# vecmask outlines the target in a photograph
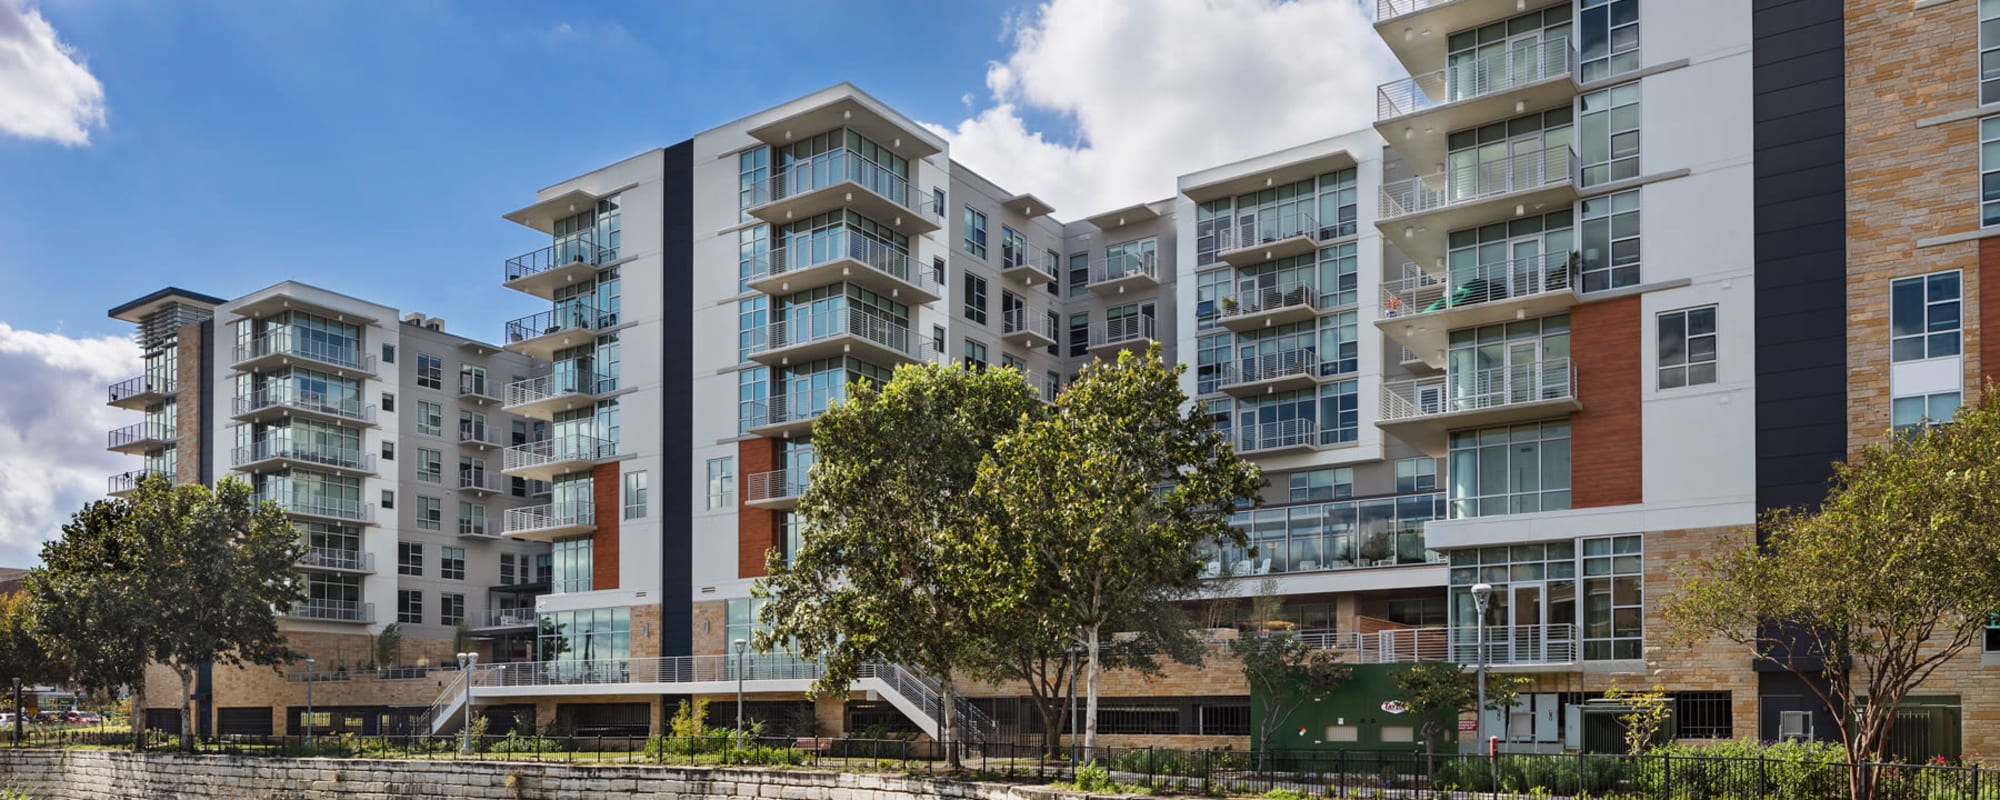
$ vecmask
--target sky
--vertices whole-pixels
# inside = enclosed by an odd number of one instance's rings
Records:
[[[547,242],[498,215],[531,202],[536,189],[846,80],[948,138],[953,158],[1010,190],[1037,194],[1065,220],[1172,194],[1174,175],[1369,126],[1376,85],[1400,75],[1356,0],[1000,0],[708,3],[554,3],[505,0],[275,3],[248,0],[0,0],[0,281],[0,562],[26,566],[72,512],[104,491],[106,475],[138,467],[137,458],[104,452],[104,432],[139,418],[103,405],[105,385],[138,373],[129,325],[105,318],[105,309],[167,285],[229,298],[291,278],[446,320],[449,331],[496,340],[504,320],[536,311],[533,299],[499,287],[502,262]]]

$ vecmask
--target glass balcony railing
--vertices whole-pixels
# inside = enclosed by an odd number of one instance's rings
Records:
[[[107,494],[116,496],[126,494],[135,491],[141,481],[150,475],[166,475],[159,470],[139,469],[110,476],[108,480]]]
[[[301,445],[286,441],[265,441],[233,449],[232,466],[239,468],[262,461],[280,459],[351,470],[372,471],[374,463],[373,454],[355,450],[349,450]]]
[[[1246,537],[1247,545],[1218,546],[1212,543],[1199,551],[1204,578],[1231,577],[1443,563],[1442,555],[1426,547],[1423,528],[1429,520],[1445,518],[1445,501],[1443,493],[1423,493],[1364,499],[1328,501],[1238,512],[1230,517],[1230,525]]]
[[[374,619],[374,607],[372,603],[353,601],[312,599],[293,603],[289,616],[305,619],[345,622],[372,623]]]
[[[1444,105],[1501,93],[1555,77],[1575,75],[1577,51],[1570,39],[1562,37],[1505,48],[1489,56],[1469,59],[1445,69],[1393,81],[1378,86],[1378,122]]]
[[[1089,276],[1089,284],[1100,284],[1137,277],[1142,277],[1157,280],[1158,266],[1157,253],[1147,253],[1136,255],[1124,254],[1112,256],[1091,265]]]
[[[158,420],[131,424],[108,432],[107,439],[107,449],[129,448],[156,443],[163,444],[173,440],[176,435],[176,427],[171,421],[172,417],[163,417]]]
[[[837,148],[775,169],[770,177],[755,183],[746,195],[751,208],[851,182],[887,200],[898,209],[934,224],[941,224],[941,210],[934,206],[931,194],[917,189],[910,180],[887,167],[844,148]]]
[[[1289,286],[1258,287],[1253,285],[1239,287],[1235,295],[1224,297],[1218,301],[1221,319],[1228,319],[1254,316],[1295,309],[1305,312],[1317,313],[1318,292],[1315,287],[1300,284]]]
[[[766,352],[849,336],[857,337],[913,358],[918,358],[918,344],[907,327],[883,315],[859,308],[847,308],[818,313],[793,313],[792,317],[767,323],[761,345],[753,348],[753,352]]]
[[[592,331],[617,324],[613,315],[600,314],[591,304],[566,302],[560,307],[507,322],[505,326],[505,341],[511,345],[544,336],[549,336],[572,331]]]
[[[374,422],[376,406],[365,404],[357,397],[336,397],[323,393],[304,391],[288,386],[261,389],[236,397],[234,403],[235,413],[240,416],[275,407],[280,407],[324,414],[354,421]]]
[[[115,404],[134,398],[148,395],[172,393],[176,390],[175,381],[170,379],[156,380],[143,375],[112,384],[108,388],[108,403]]]
[[[332,342],[309,338],[292,333],[292,329],[281,329],[254,338],[235,348],[235,364],[269,356],[287,356],[345,369],[373,372],[375,362],[373,356],[360,352],[357,342]]]
[[[1444,276],[1434,276],[1411,264],[1405,264],[1401,280],[1383,283],[1381,306],[1383,318],[1444,311],[1571,289],[1574,269],[1570,252],[1554,252],[1506,261],[1448,269]]]
[[[617,247],[600,246],[595,232],[565,238],[551,245],[507,260],[505,264],[505,281],[515,281],[557,268],[577,265],[595,267],[615,261],[618,257]]]
[[[1444,376],[1410,380],[1383,382],[1381,420],[1388,421],[1419,419],[1428,416],[1497,409],[1547,401],[1576,399],[1576,373],[1574,361],[1567,358],[1553,358],[1487,369],[1451,372]]]
[[[569,527],[594,525],[593,503],[586,501],[561,504],[548,504],[507,510],[504,520],[504,531],[510,534]]]
[[[1463,165],[1446,172],[1384,184],[1380,190],[1382,217],[1389,218],[1470,204],[1492,197],[1568,182],[1573,184],[1579,181],[1575,151],[1567,146],[1557,146],[1524,152],[1487,162]]]
[[[752,257],[750,280],[755,281],[813,268],[843,260],[857,261],[875,271],[935,295],[941,288],[928,265],[921,264],[906,250],[848,231],[836,230],[825,236],[798,237],[789,244],[772,248],[768,253]]]

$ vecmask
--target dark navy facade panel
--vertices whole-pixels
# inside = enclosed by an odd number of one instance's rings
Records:
[[[1757,502],[1760,509],[1817,505],[1824,495],[1832,463],[1846,457],[1846,424],[1845,96],[1842,0],[1753,0],[1754,190],[1757,418]]]
[[[694,368],[694,321],[689,304],[694,295],[694,147],[691,139],[664,149],[663,247],[664,295],[660,300],[665,313],[662,375],[691,375]],[[694,510],[691,491],[675,490],[654,493],[665,500],[662,511],[662,656],[692,655],[693,586],[690,556]],[[665,384],[661,425],[665,454],[661,487],[689,487],[696,481],[689,455],[693,452],[693,404],[690,382],[669,380]]]

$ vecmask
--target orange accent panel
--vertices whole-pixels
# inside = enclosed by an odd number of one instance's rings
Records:
[[[1643,331],[1640,297],[1634,296],[1576,306],[1571,312],[1571,353],[1577,369],[1577,392],[1583,408],[1572,416],[1572,507],[1583,508],[1636,504],[1643,501],[1642,421],[1641,394],[1646,376],[1640,353]]]
[[[622,506],[620,502],[621,479],[618,462],[595,465],[592,470],[592,497],[595,525],[592,548],[592,588],[598,590],[619,588],[620,525]]]
[[[747,495],[748,476],[776,469],[781,445],[778,439],[758,438],[740,441],[737,460],[736,493],[738,499],[739,539],[739,579],[766,576],[766,553],[775,545],[777,512],[746,506],[742,501]]]

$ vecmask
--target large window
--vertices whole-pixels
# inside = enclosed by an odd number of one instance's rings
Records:
[[[1069,256],[1069,264],[1067,278],[1068,296],[1073,298],[1089,294],[1088,283],[1088,253],[1076,253]]]
[[[738,371],[739,393],[739,434],[745,433],[749,428],[765,424],[768,420],[770,399],[769,394],[769,368],[758,366]]]
[[[460,501],[459,506],[458,529],[459,533],[465,535],[483,535],[487,533],[487,510],[485,506],[466,501]]]
[[[418,447],[416,463],[416,480],[423,482],[436,484],[442,482],[442,455],[441,451]]]
[[[1028,262],[1029,254],[1028,243],[1024,236],[1011,228],[1003,225],[1002,230],[1002,263],[1003,269],[1009,269],[1024,265]]]
[[[1663,390],[1688,386],[1716,383],[1717,379],[1717,330],[1715,305],[1663,313],[1658,316],[1658,388]]]
[[[987,219],[986,215],[968,206],[964,210],[964,248],[969,254],[984,260],[987,256]]]
[[[1892,401],[1891,415],[1893,428],[1898,431],[1951,420],[1962,401],[1962,393],[1957,391],[1920,394],[1895,397]]]
[[[552,548],[554,569],[552,592],[559,593],[586,592],[592,589],[593,554],[591,537],[584,536],[555,541]]]
[[[437,390],[443,390],[443,360],[434,355],[419,352],[417,360],[416,371],[416,382],[420,387]]]
[[[964,313],[969,321],[983,325],[988,322],[988,298],[987,293],[988,285],[985,278],[968,273],[965,277],[964,303]]]
[[[1288,500],[1292,503],[1301,503],[1330,500],[1351,497],[1353,493],[1353,468],[1324,468],[1290,473],[1288,480]]]
[[[969,369],[982,370],[989,365],[987,344],[976,340],[968,338],[963,341],[963,357],[965,366]]]
[[[1570,424],[1562,420],[1453,432],[1450,436],[1449,494],[1453,519],[1568,509],[1570,505],[1571,461]]]
[[[423,613],[422,592],[414,590],[398,590],[398,622],[405,624],[421,624],[423,620]]]
[[[416,525],[418,529],[430,531],[442,531],[442,502],[440,498],[419,495],[417,499],[416,515]]]
[[[402,542],[398,544],[398,575],[421,577],[424,573],[423,566],[423,543]]]
[[[1895,280],[1891,287],[1891,361],[1900,362],[1959,355],[1961,351],[1961,306],[1962,274],[1955,270]]]
[[[1640,168],[1641,83],[1635,82],[1583,95],[1578,123],[1578,141],[1583,183],[1588,186],[1638,177]]]
[[[417,404],[417,423],[418,434],[443,437],[443,420],[442,407],[439,403],[419,400]]]
[[[1581,74],[1585,83],[1633,71],[1640,67],[1639,39],[1639,0],[1583,0],[1579,23]]]
[[[1437,487],[1437,464],[1436,459],[1428,457],[1397,459],[1396,464],[1397,493],[1406,493],[1422,491],[1434,491]]]
[[[1583,200],[1581,228],[1582,291],[1591,292],[1637,285],[1640,281],[1640,190],[1633,190]]]
[[[1981,0],[1978,5],[1979,21],[1979,100],[1982,105],[2000,102],[2000,3],[1992,0]]]
[[[755,297],[743,300],[738,302],[739,326],[738,363],[747,362],[750,354],[764,350],[767,342],[769,315],[769,296],[761,294]]]
[[[447,593],[440,593],[440,617],[439,624],[449,626],[456,626],[465,620],[465,595],[461,593]]]
[[[1635,535],[1582,540],[1584,657],[1591,660],[1614,659],[1637,659],[1642,657],[1643,613],[1643,593],[1642,538]]]
[[[642,470],[626,473],[624,477],[624,519],[639,519],[647,516],[648,498],[648,473]]]
[[[444,579],[457,580],[464,580],[466,576],[465,547],[445,546],[441,548],[440,572],[439,576]]]
[[[622,661],[630,656],[630,611],[624,608],[551,612],[541,615],[537,639],[537,656],[539,660],[557,662],[550,669],[560,676],[574,669],[584,675],[582,671],[601,667],[601,661]]]

